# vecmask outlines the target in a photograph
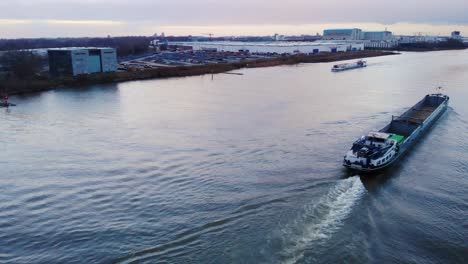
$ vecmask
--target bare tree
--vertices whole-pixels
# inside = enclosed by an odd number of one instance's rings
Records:
[[[41,61],[40,57],[36,55],[29,51],[11,51],[3,54],[0,58],[0,63],[3,67],[5,69],[12,75],[17,78],[22,79],[26,79],[32,77],[40,71],[41,65]]]

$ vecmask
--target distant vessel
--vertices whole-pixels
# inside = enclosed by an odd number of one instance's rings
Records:
[[[0,107],[5,107],[16,106],[16,104],[9,103],[5,103],[1,102],[0,105]]]
[[[330,70],[333,72],[338,72],[353,69],[366,67],[367,66],[366,61],[360,60],[359,61],[352,63],[348,63],[338,64],[334,65],[332,69]]]
[[[378,171],[391,165],[400,157],[419,139],[423,132],[429,129],[445,111],[448,107],[449,97],[440,93],[426,95],[422,100],[412,107],[399,117],[392,117],[392,122],[379,131],[373,131],[362,137],[354,143],[352,147],[344,156],[343,165],[348,168],[359,171],[366,172]]]
[[[0,103],[0,107],[5,107],[16,106],[15,104],[9,103],[9,96],[7,95],[5,95],[1,98],[3,99]]]

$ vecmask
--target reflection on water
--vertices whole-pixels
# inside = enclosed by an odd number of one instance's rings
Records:
[[[241,70],[244,75],[224,75],[206,76],[133,82],[59,90],[11,98],[19,106],[0,112],[2,127],[0,135],[0,263],[81,263],[85,262],[124,263],[333,263],[345,259],[358,264],[383,259],[389,262],[408,260],[416,262],[460,262],[466,254],[465,239],[468,235],[463,227],[465,217],[468,162],[468,108],[466,104],[468,75],[464,74],[468,56],[465,50],[408,54],[370,59],[367,69],[331,74],[329,63]],[[389,122],[392,114],[400,114],[438,86],[444,86],[451,97],[451,108],[399,164],[375,176],[357,175],[341,167],[342,157],[354,140],[367,131],[380,128]]]

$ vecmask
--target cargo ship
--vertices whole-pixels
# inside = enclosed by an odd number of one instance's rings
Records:
[[[0,105],[0,107],[9,107],[16,106],[16,104],[9,103],[5,103],[1,102]]]
[[[426,95],[423,99],[400,116],[392,116],[392,121],[382,129],[378,131],[372,131],[354,142],[351,148],[344,157],[343,165],[349,169],[361,172],[374,172],[388,167],[396,162],[438,119],[447,109],[449,101],[449,96],[439,93]]]
[[[7,94],[2,96],[2,101],[0,103],[0,107],[5,107],[16,106],[15,104],[9,103],[9,97]]]
[[[332,67],[331,71],[334,72],[338,72],[353,69],[366,67],[367,65],[366,61],[360,60],[358,61],[353,63],[349,63],[337,64]]]

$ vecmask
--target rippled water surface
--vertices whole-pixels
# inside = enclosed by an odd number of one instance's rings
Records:
[[[468,51],[446,51],[427,53],[406,53],[401,55],[368,59],[369,68],[331,74],[331,63],[240,70],[243,76],[220,74],[174,79],[144,81],[70,89],[63,89],[11,99],[18,107],[0,110],[0,263],[377,263],[388,262],[423,263],[464,263],[468,256]],[[433,128],[398,165],[372,178],[349,174],[341,165],[342,157],[353,141],[368,130],[381,128],[390,121],[391,115],[401,113],[439,85],[444,86],[451,97],[450,108]]]

